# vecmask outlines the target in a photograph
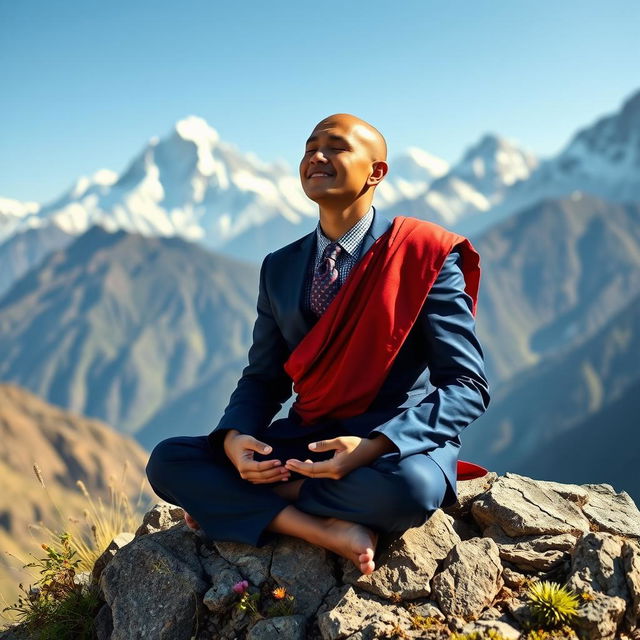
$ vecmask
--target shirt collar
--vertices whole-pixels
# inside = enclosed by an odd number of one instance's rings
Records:
[[[336,241],[341,247],[345,251],[354,258],[358,258],[358,250],[372,223],[375,207],[371,206],[367,213],[353,226]],[[316,237],[317,255],[322,255],[325,249],[332,241],[323,234],[319,221],[316,228]]]

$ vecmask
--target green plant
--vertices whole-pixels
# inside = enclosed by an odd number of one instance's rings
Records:
[[[93,620],[101,603],[98,593],[94,588],[77,583],[75,579],[80,560],[76,556],[71,534],[64,532],[58,535],[59,549],[46,544],[41,545],[48,555],[24,566],[40,568],[40,578],[27,589],[21,583],[19,588],[24,593],[18,597],[18,603],[4,610],[14,611],[16,620],[29,635],[40,640],[88,640],[92,637],[93,627]]]
[[[286,588],[284,587],[278,587],[272,590],[271,594],[275,600],[275,603],[269,606],[267,610],[267,616],[270,617],[289,616],[294,614],[294,596],[287,593]]]
[[[531,585],[526,593],[533,622],[544,629],[555,629],[570,623],[576,616],[579,605],[578,597],[569,589],[549,581],[540,581]]]
[[[570,626],[563,626],[552,631],[539,629],[529,630],[525,637],[525,640],[560,640],[565,638],[567,639],[576,638]]]
[[[504,636],[494,629],[488,629],[484,631],[474,631],[466,633],[454,633],[450,636],[450,640],[506,640]]]
[[[411,615],[411,621],[412,627],[418,630],[422,630],[439,629],[444,627],[443,623],[437,618],[433,616]]]

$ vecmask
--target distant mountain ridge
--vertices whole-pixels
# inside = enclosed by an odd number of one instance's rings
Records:
[[[217,384],[230,366],[237,372],[245,361],[255,314],[258,269],[223,256],[219,256],[178,238],[154,238],[119,231],[113,234],[95,226],[65,249],[53,253],[37,268],[28,273],[0,302],[0,379],[24,386],[55,404],[107,421],[122,433],[134,434],[167,405],[207,379],[216,387],[215,397],[230,395],[236,379]],[[167,426],[180,433],[185,425]]]
[[[640,374],[637,357],[640,352],[640,292],[600,329],[582,342],[569,344],[501,386],[493,396],[491,410],[479,418],[463,436],[463,447],[465,455],[499,473],[508,468],[516,473],[531,472],[534,476],[560,481],[569,477],[577,483],[588,474],[594,481],[614,484],[617,490],[626,490],[636,499],[640,498],[640,481],[636,469],[640,461],[640,433],[638,429]]]
[[[587,196],[576,195],[571,198],[543,201],[522,211],[492,228],[473,243],[481,255],[482,276],[478,308],[478,334],[486,352],[487,365],[493,381],[508,379],[514,372],[533,365],[566,346],[583,340],[601,327],[640,293],[640,203],[618,204]]]
[[[311,231],[317,220],[317,206],[305,197],[296,172],[283,165],[263,163],[253,153],[243,153],[220,138],[219,133],[199,117],[191,116],[179,121],[165,138],[152,138],[121,175],[102,169],[90,177],[82,177],[55,201],[42,205],[0,198],[0,244],[31,229],[55,224],[66,233],[79,235],[96,223],[110,230],[122,229],[147,235],[182,237],[243,260],[259,263],[263,256]],[[406,215],[436,222],[474,239],[502,220],[545,199],[563,198],[582,191],[615,202],[640,201],[638,141],[640,137],[640,90],[626,100],[620,110],[580,130],[557,156],[541,161],[513,141],[488,133],[467,149],[460,161],[451,166],[424,150],[413,147],[390,159],[390,172],[376,190],[374,205],[387,216]],[[5,278],[5,290],[25,269],[11,263],[11,251],[0,252],[0,271],[17,275]]]

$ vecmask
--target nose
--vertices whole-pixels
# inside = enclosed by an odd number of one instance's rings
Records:
[[[310,156],[309,161],[310,163],[327,162],[327,160],[325,156],[322,151],[318,149]]]

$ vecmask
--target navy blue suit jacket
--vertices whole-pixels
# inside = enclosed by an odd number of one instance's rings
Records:
[[[446,260],[424,304],[418,319],[406,338],[380,391],[366,412],[356,417],[331,422],[349,435],[376,437],[377,432],[386,435],[398,449],[393,455],[399,458],[425,452],[440,466],[446,476],[449,488],[444,505],[452,503],[456,497],[456,469],[461,431],[485,411],[489,403],[489,393],[481,347],[476,337],[471,298],[464,291],[465,284],[460,265],[462,258],[455,247]],[[313,326],[315,319],[302,310],[308,262],[314,257],[315,231],[268,255],[261,266],[256,321],[247,365],[219,423],[209,435],[212,446],[219,446],[222,434],[231,428],[258,438],[267,430],[272,437],[292,437],[325,427],[328,423],[319,423],[313,427],[299,427],[300,419],[292,408],[287,419],[271,421],[292,394],[292,381],[282,367],[290,353]],[[390,226],[392,222],[374,211],[374,219],[363,241],[362,256]]]

